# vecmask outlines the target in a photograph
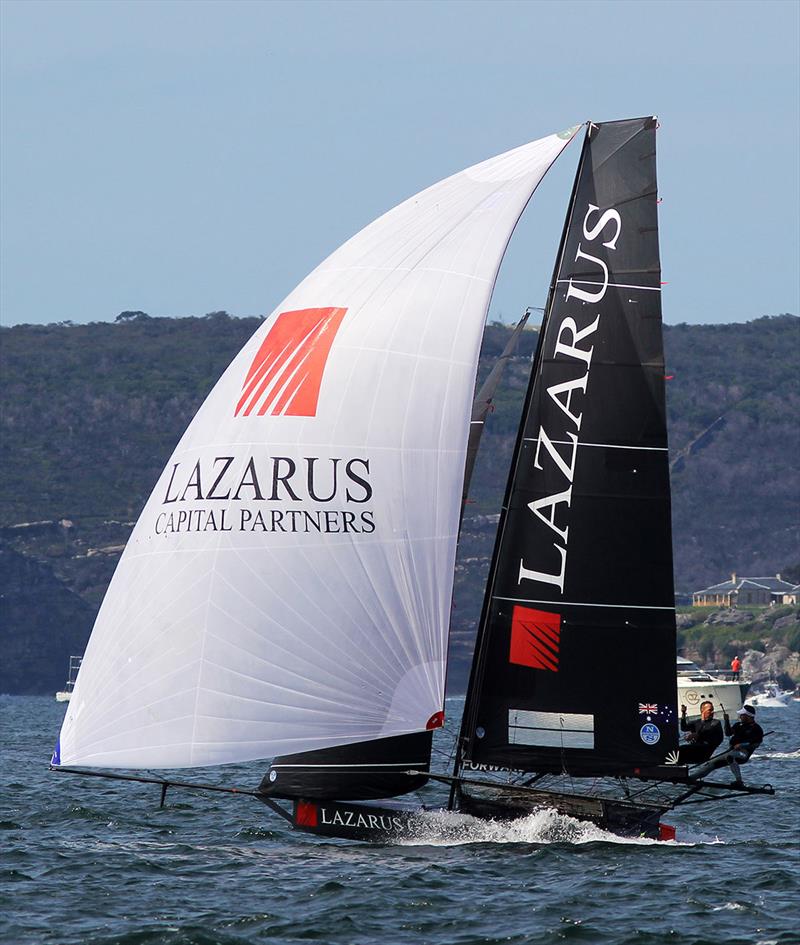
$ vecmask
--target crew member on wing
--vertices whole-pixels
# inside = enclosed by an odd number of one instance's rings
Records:
[[[687,732],[687,743],[679,748],[679,764],[697,764],[708,760],[723,740],[723,732],[721,723],[714,718],[714,711],[713,704],[709,701],[703,701],[700,707],[701,719],[688,723],[686,717],[687,709],[686,705],[681,705],[681,714],[680,725],[681,731]]]
[[[723,712],[725,736],[730,736],[730,749],[736,748],[745,756],[739,761],[746,761],[763,740],[764,736],[763,730],[755,720],[756,709],[750,705],[744,705],[737,713],[739,720],[732,727],[727,713]]]

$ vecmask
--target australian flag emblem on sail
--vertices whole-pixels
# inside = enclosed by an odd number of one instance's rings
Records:
[[[658,705],[654,703],[638,703],[638,710],[640,714],[647,714],[658,715]]]

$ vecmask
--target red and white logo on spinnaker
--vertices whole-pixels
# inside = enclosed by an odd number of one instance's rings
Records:
[[[235,415],[315,416],[323,374],[333,341],[345,313],[345,308],[327,307],[284,312],[279,314],[262,343],[250,367],[243,384],[242,393],[235,410]]]

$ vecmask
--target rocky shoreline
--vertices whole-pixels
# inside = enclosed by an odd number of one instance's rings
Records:
[[[784,688],[796,688],[800,683],[800,606],[778,606],[755,609],[723,608],[695,608],[677,615],[679,653],[706,668],[728,669],[733,656],[738,655],[742,661],[742,676],[756,686],[770,679],[776,680]]]

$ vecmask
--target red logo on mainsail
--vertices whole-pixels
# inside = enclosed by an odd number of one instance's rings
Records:
[[[512,615],[511,637],[509,662],[543,670],[558,671],[560,634],[560,615],[515,605]]]
[[[235,415],[311,416],[315,416],[323,373],[332,343],[346,310],[342,308],[329,307],[283,312],[278,316],[261,345],[244,380],[242,392],[236,408]]]

